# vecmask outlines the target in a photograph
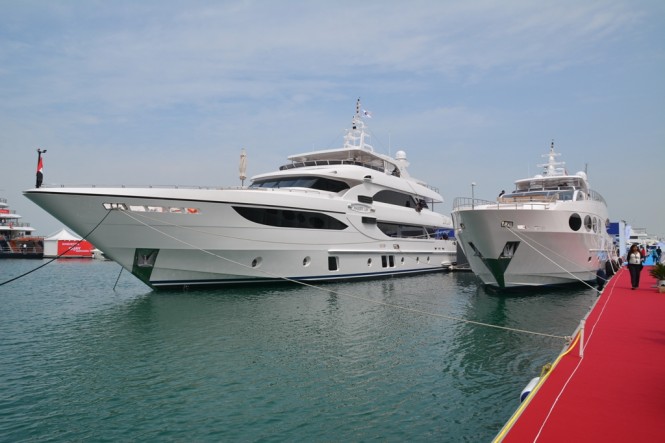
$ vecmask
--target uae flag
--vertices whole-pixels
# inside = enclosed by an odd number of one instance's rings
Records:
[[[43,178],[43,162],[41,154],[43,152],[39,151],[38,152],[38,162],[36,176],[36,188],[40,188],[42,184]]]

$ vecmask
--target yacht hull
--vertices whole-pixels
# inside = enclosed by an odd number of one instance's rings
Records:
[[[245,189],[63,188],[41,188],[26,191],[25,195],[119,264],[153,288],[217,286],[282,281],[323,281],[370,278],[440,271],[447,269],[456,260],[456,242],[449,240],[402,238],[390,238],[377,229],[376,223],[367,222],[366,213],[351,210],[348,200],[313,193],[303,200],[303,192],[270,191]],[[303,219],[301,228],[272,226],[257,223],[242,216],[237,208],[259,208],[266,211],[290,211]],[[388,209],[375,207],[371,217],[396,219],[407,211],[403,208]],[[346,225],[346,229],[318,229],[306,224],[319,225],[321,216]],[[407,212],[413,218],[414,209]]]
[[[456,226],[456,235],[475,274],[487,285],[500,288],[514,288],[526,286],[547,286],[594,280],[612,248],[612,240],[606,231],[607,210],[603,204],[596,202],[561,202],[545,205],[530,205],[520,208],[507,204],[485,205],[454,211],[452,216]],[[571,228],[570,218],[578,215],[584,220],[588,216],[591,221],[589,228],[584,224],[576,231]]]

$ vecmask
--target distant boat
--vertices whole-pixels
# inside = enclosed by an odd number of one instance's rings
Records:
[[[99,249],[96,248],[92,250],[92,258],[97,259],[95,260],[109,261],[110,259]]]
[[[646,228],[639,228],[629,227],[628,239],[627,240],[628,247],[633,244],[637,244],[646,248],[656,248],[661,240],[658,237],[648,234]]]
[[[0,197],[0,258],[30,258],[39,259],[43,258],[43,254],[44,238],[31,235],[36,230],[28,224],[19,220],[23,217],[10,209],[6,199]]]
[[[604,269],[605,260],[615,255],[612,238],[607,231],[609,224],[607,205],[602,195],[589,188],[586,172],[579,172],[570,176],[563,167],[564,163],[555,160],[558,155],[552,142],[549,153],[545,155],[548,159],[542,174],[515,181],[515,191],[499,196],[496,202],[463,198],[455,199],[452,214],[456,229],[456,234],[473,271],[486,285],[502,288],[550,285],[595,280],[597,270]]]
[[[371,146],[359,102],[341,147],[289,156],[289,163],[272,172],[254,176],[250,187],[216,188],[43,187],[24,191],[26,196],[62,222],[153,288],[212,286],[294,280],[313,282],[387,277],[447,270],[456,260],[456,245],[451,218],[433,210],[443,199],[437,190],[410,176],[405,151],[397,151],[395,158],[375,152]],[[241,155],[240,177],[243,181],[247,158]]]

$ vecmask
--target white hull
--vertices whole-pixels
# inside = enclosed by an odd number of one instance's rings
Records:
[[[272,172],[254,176],[250,187],[230,189],[204,188],[42,188],[25,191],[26,196],[149,285],[156,288],[256,283],[270,281],[320,281],[371,278],[446,270],[456,259],[456,244],[441,232],[453,230],[450,218],[431,211],[430,206],[444,201],[438,191],[410,176],[405,151],[398,151],[395,158],[374,152],[357,102],[351,129],[347,131],[342,148],[309,152],[290,156],[291,162]],[[246,156],[243,150],[239,171],[241,180],[245,178]]]
[[[454,212],[453,216],[456,226],[465,226],[465,229],[457,229],[457,236],[473,271],[485,284],[502,288],[512,288],[526,286],[554,285],[593,280],[612,249],[612,239],[605,231],[606,214],[598,204],[597,213],[591,208],[569,207],[576,203],[570,202],[568,209],[553,206],[549,209],[499,209],[498,205],[482,206]],[[598,233],[584,227],[576,233],[569,228],[569,216],[574,213],[593,216],[602,226]],[[501,227],[504,221],[513,221],[513,227]],[[516,249],[511,253],[512,245],[516,243]],[[507,251],[505,245],[511,245]]]
[[[605,261],[615,256],[612,238],[607,232],[609,222],[607,206],[602,196],[588,187],[586,173],[582,172],[570,176],[562,167],[563,163],[554,161],[557,154],[552,144],[545,167],[543,173],[530,178],[517,180],[515,191],[506,195],[502,192],[496,202],[457,198],[452,213],[458,239],[473,271],[486,285],[502,288],[554,285],[595,280],[598,269],[604,269]]]
[[[52,188],[26,191],[26,196],[60,220],[103,252],[152,287],[210,286],[294,280],[301,281],[318,281],[369,278],[446,270],[456,260],[456,243],[449,240],[402,238],[389,238],[373,224],[362,223],[365,213],[351,211],[347,200],[326,195],[310,195],[303,201],[303,192],[272,190],[238,189],[234,190],[204,189]],[[343,230],[301,229],[259,225],[240,216],[233,206],[286,208],[326,214],[349,225]],[[412,221],[416,210],[408,208],[384,207],[375,203],[373,217]],[[426,225],[440,225],[443,216],[424,210],[416,216]],[[140,212],[129,210],[106,210],[104,204],[122,204],[125,208],[142,207],[160,208],[164,212]],[[184,208],[178,213],[165,212],[164,208]],[[187,213],[186,208],[195,209],[197,213]]]

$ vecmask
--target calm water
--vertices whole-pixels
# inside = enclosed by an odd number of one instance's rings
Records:
[[[518,406],[520,391],[545,363],[552,362],[564,346],[563,340],[483,327],[440,317],[447,316],[564,336],[571,334],[597,297],[592,289],[569,289],[507,297],[486,292],[471,273],[449,273],[358,283],[326,284],[320,289],[291,285],[190,292],[154,292],[124,271],[114,293],[113,288],[120,269],[116,263],[91,260],[62,260],[0,288],[0,441],[287,441],[291,442],[404,441],[490,441]],[[42,264],[33,260],[4,260],[0,262],[0,283]]]

